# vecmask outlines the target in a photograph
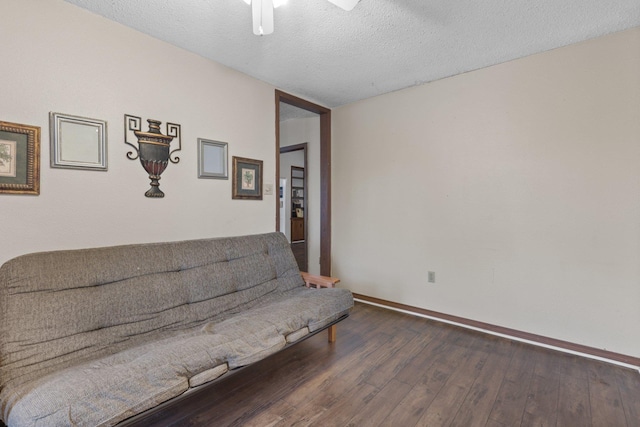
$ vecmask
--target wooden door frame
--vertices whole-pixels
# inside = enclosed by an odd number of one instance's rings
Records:
[[[280,151],[280,106],[281,102],[318,114],[320,118],[320,275],[331,276],[331,110],[298,97],[286,93],[275,89],[275,102],[276,158],[276,182],[279,183],[280,171],[279,155]],[[279,203],[276,203],[276,230],[279,231]]]

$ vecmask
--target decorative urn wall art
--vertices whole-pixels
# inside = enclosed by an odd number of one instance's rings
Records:
[[[134,148],[136,155],[131,150],[127,154],[127,158],[134,160],[139,158],[143,167],[148,174],[151,181],[151,187],[145,194],[146,197],[152,197],[159,198],[164,197],[164,193],[159,189],[159,184],[160,176],[168,165],[169,161],[174,164],[179,162],[180,158],[176,156],[172,157],[174,153],[181,150],[181,125],[167,122],[166,127],[166,135],[162,134],[160,128],[162,121],[147,119],[149,130],[145,132],[141,130],[141,125],[142,119],[139,117],[125,114],[125,143]],[[174,138],[177,138],[178,147],[170,152],[170,144]],[[130,133],[133,133],[137,139],[138,147],[129,141]]]

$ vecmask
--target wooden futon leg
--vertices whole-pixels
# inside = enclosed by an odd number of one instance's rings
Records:
[[[310,274],[307,272],[300,272],[301,275],[307,287],[311,287],[311,285],[315,285],[316,289],[325,288],[334,288],[336,284],[340,282],[340,279],[332,277],[327,276],[315,275]],[[337,335],[337,330],[335,324],[328,328],[328,342],[332,343],[336,341]]]
[[[337,325],[333,325],[328,328],[328,342],[332,343],[336,341],[337,335],[337,328],[336,330]]]

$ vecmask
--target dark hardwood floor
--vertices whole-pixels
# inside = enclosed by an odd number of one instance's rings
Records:
[[[510,427],[515,426],[548,426],[595,427],[640,426],[640,375],[638,371],[541,348],[363,304],[357,303],[350,317],[338,325],[338,338],[335,344],[328,344],[326,333],[321,333],[206,388],[194,391],[191,396],[137,423],[146,426],[464,426]]]

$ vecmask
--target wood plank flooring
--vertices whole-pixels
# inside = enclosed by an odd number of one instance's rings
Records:
[[[350,317],[338,325],[338,338],[335,344],[327,343],[326,331],[241,371],[211,386],[195,391],[187,398],[136,423],[145,426],[393,426],[465,426],[510,427],[515,426],[640,427],[640,375],[637,371],[500,338],[364,304],[357,303]]]

